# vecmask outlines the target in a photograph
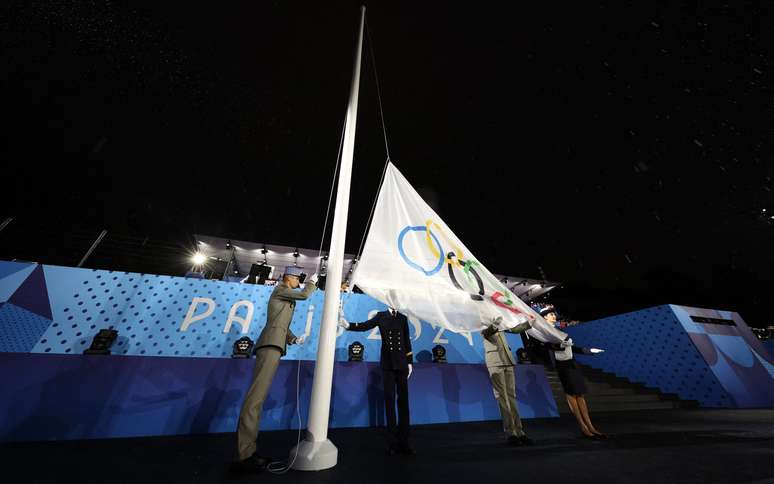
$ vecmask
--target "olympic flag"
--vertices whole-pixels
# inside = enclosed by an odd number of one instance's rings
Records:
[[[372,224],[360,259],[353,274],[352,283],[369,295],[409,316],[440,325],[451,331],[458,332],[480,331],[490,324],[494,317],[502,317],[504,327],[510,328],[520,323],[529,322],[532,327],[527,333],[543,342],[561,342],[567,335],[556,329],[511,292],[479,262],[437,214],[429,207],[392,163],[388,163],[383,184],[379,193]]]

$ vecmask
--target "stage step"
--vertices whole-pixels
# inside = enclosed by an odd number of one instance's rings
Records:
[[[662,393],[656,389],[646,387],[641,384],[633,383],[626,379],[583,365],[579,365],[586,379],[589,392],[585,396],[587,402],[591,411],[603,412],[687,408],[693,408],[698,407],[698,402],[680,400],[676,395]],[[546,368],[546,375],[552,390],[560,414],[570,413],[559,378],[555,370]]]
[[[613,387],[609,385],[592,382],[587,380],[587,386],[589,389],[590,393],[604,395],[622,395],[631,393],[631,388]],[[549,381],[550,386],[559,390],[562,390],[561,384],[558,380],[556,381]],[[644,393],[650,393],[649,391]]]

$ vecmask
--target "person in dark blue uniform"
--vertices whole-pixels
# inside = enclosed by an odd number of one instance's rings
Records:
[[[409,431],[410,419],[408,393],[408,379],[413,369],[413,356],[407,317],[390,307],[389,311],[381,311],[368,321],[360,323],[348,323],[341,317],[338,324],[347,330],[362,332],[378,327],[380,332],[382,341],[380,362],[383,375],[383,382],[388,433],[395,439],[389,443],[389,454],[399,453],[413,456],[415,452],[409,443]],[[397,395],[397,426],[396,423],[396,393]]]

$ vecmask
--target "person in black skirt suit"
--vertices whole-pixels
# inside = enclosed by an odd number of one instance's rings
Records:
[[[599,349],[574,346],[570,337],[560,344],[546,344],[552,350],[558,375],[570,409],[577,420],[584,437],[591,439],[602,439],[607,437],[595,428],[591,421],[584,395],[588,392],[585,380],[573,356],[573,352],[584,354],[595,354],[604,351]],[[541,316],[548,322],[552,324],[556,323],[556,314],[553,306],[547,306],[540,311]]]

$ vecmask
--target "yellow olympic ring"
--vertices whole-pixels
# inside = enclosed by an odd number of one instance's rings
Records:
[[[430,231],[431,225],[435,227],[445,241],[451,246],[452,246],[455,258],[451,258],[446,255],[443,256],[447,264],[462,268],[462,264],[458,261],[464,258],[464,253],[455,243],[448,238],[442,228],[431,219],[426,220],[426,228],[425,235],[428,246],[435,257],[441,257],[441,255],[436,248],[431,237],[431,233]]]

